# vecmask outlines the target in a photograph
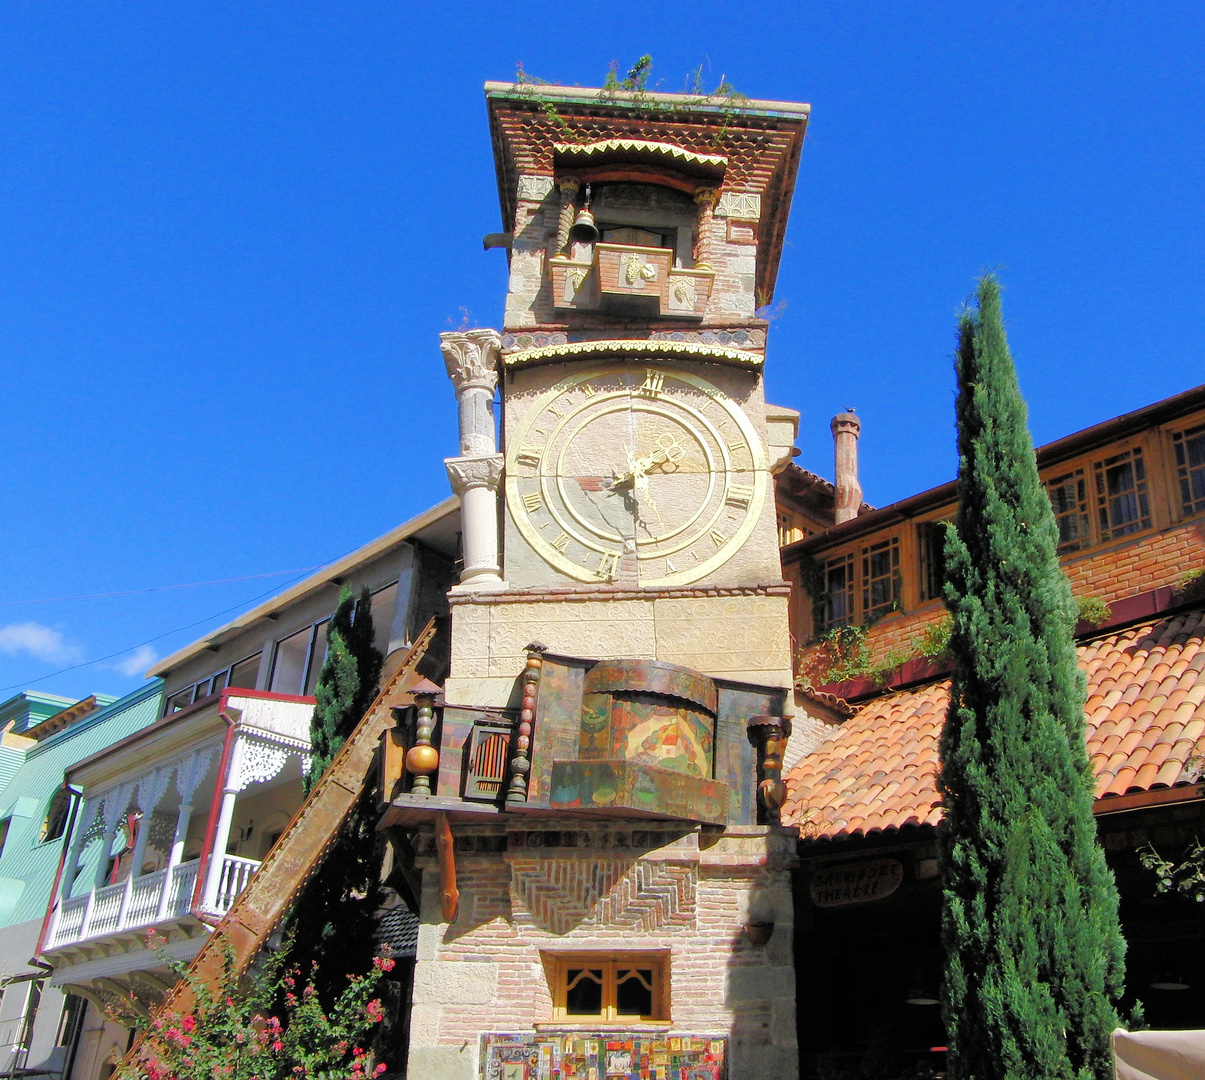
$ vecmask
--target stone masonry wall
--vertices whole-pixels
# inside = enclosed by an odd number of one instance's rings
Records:
[[[520,1032],[541,1024],[555,1030],[551,992],[541,953],[670,950],[671,1034],[728,1035],[730,1080],[767,1076],[790,1078],[797,1074],[794,998],[793,923],[790,876],[795,840],[792,830],[734,829],[709,841],[693,830],[654,849],[659,833],[629,824],[606,832],[553,834],[558,843],[589,842],[588,849],[517,846],[514,832],[505,851],[457,851],[460,914],[452,925],[439,922],[438,869],[430,857],[423,859],[423,897],[412,1018],[409,1076],[466,1080],[478,1076],[479,1035],[486,1032]],[[742,927],[748,922],[774,922],[774,933],[763,947],[752,946]],[[622,1024],[620,1030],[667,1029],[667,1025]],[[478,842],[496,848],[501,836]]]

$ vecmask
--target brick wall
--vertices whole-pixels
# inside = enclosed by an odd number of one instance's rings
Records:
[[[479,1036],[485,1032],[517,1032],[552,1023],[553,1003],[541,951],[670,951],[671,1033],[728,1035],[731,1076],[796,1076],[792,905],[789,869],[794,862],[794,831],[755,828],[732,830],[700,848],[700,833],[693,831],[652,849],[646,833],[629,827],[577,834],[574,848],[516,847],[513,834],[504,851],[466,851],[456,856],[461,909],[452,925],[439,922],[438,869],[424,858],[422,913],[412,1016],[410,1076],[476,1077]],[[751,944],[742,927],[753,922],[774,922],[774,934],[763,948]]]
[[[1075,596],[1112,601],[1167,585],[1176,585],[1187,570],[1205,566],[1205,522],[1197,520],[1082,554],[1065,557],[1062,564]],[[946,615],[944,604],[938,601],[886,616],[869,629],[868,638],[873,662],[879,662],[892,652],[916,655],[915,642],[927,628],[940,622]],[[810,625],[811,599],[804,594],[798,598],[793,595],[791,609],[794,626]],[[796,651],[796,672],[804,672],[817,655],[820,646],[811,643]],[[788,566],[786,575],[790,580],[793,568]],[[793,587],[797,593],[803,592],[793,580]]]

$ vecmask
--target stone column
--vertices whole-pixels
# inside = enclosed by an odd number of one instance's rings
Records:
[[[834,416],[830,424],[834,439],[835,463],[835,524],[856,518],[863,498],[858,476],[857,443],[860,433],[860,421],[854,412],[848,411]]]
[[[496,450],[493,409],[493,398],[498,378],[498,365],[500,357],[500,334],[495,330],[483,328],[464,331],[441,333],[441,348],[448,374],[454,385],[459,409],[460,455],[474,457],[494,454]]]
[[[554,254],[560,254],[564,252],[568,244],[570,231],[575,217],[575,205],[577,193],[580,187],[580,181],[575,178],[563,178],[558,185],[561,198],[560,209]]]
[[[441,334],[441,350],[457,395],[459,415],[460,456],[445,460],[452,489],[461,499],[463,566],[459,588],[465,591],[503,587],[499,564],[498,526],[498,488],[502,474],[502,456],[496,452],[493,409],[493,395],[497,383],[500,345],[500,335],[491,328]]]
[[[713,188],[702,188],[695,192],[695,200],[699,207],[698,236],[695,254],[696,268],[709,268],[713,267],[712,235],[714,224],[714,208],[719,195],[718,190]]]

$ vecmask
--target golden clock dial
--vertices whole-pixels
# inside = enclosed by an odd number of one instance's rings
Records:
[[[510,438],[506,459],[506,497],[511,514],[522,535],[552,567],[581,582],[617,580],[623,556],[635,556],[638,581],[649,586],[690,583],[711,574],[740,548],[756,524],[768,490],[767,456],[753,424],[738,404],[705,378],[669,367],[616,365],[579,371],[559,381],[534,402]]]

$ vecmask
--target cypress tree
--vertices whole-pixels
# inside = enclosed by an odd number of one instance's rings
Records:
[[[375,646],[370,593],[366,586],[357,600],[345,585],[341,591],[339,603],[328,625],[326,654],[315,690],[317,701],[311,723],[311,769],[305,780],[307,794],[322,775],[371,704],[377,693],[384,658]]]
[[[324,857],[321,866],[301,892],[288,919],[293,941],[289,966],[299,966],[304,978],[316,963],[314,982],[323,1004],[330,1007],[346,985],[346,975],[366,973],[374,955],[373,935],[381,899],[379,882],[380,850],[375,825],[376,794],[369,783]],[[315,692],[317,700],[311,723],[311,767],[305,782],[307,794],[313,788],[376,697],[384,658],[375,646],[370,593],[366,587],[357,599],[346,586],[328,627],[327,650]]]
[[[1116,886],[1096,837],[1084,727],[1085,680],[1078,668],[1073,633],[1077,610],[1056,554],[1056,525],[1039,474],[1004,329],[997,280],[989,275],[978,282],[977,307],[960,318],[956,359],[960,505],[956,529],[947,530],[945,599],[952,615],[951,651],[955,659],[950,705],[941,740],[940,786],[946,815],[940,835],[943,871],[942,937],[947,959],[942,993],[951,1080],[1111,1078],[1109,1032],[1119,1024],[1118,1004],[1123,992],[1125,946],[1120,929]]]

